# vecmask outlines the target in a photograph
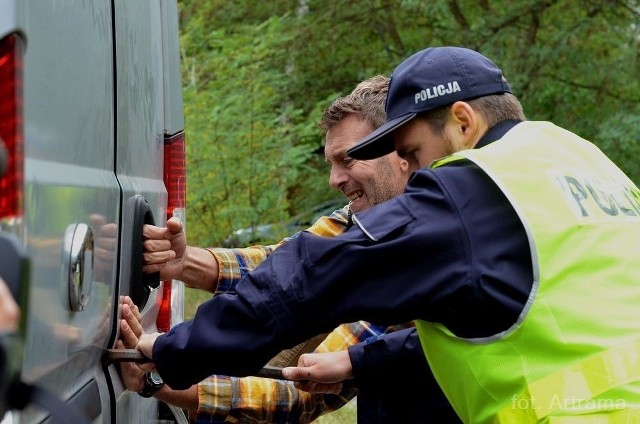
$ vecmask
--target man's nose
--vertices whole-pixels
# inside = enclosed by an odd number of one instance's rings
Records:
[[[342,170],[332,168],[329,177],[329,183],[331,187],[337,190],[340,190],[341,186],[348,181],[348,174]]]

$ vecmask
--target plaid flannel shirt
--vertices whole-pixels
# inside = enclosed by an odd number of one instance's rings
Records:
[[[358,395],[358,389],[346,384],[340,394],[313,394],[296,389],[291,381],[254,377],[233,377],[214,375],[198,384],[198,408],[195,420],[199,423],[229,422],[238,423],[306,423],[313,421],[322,414],[336,410]],[[208,249],[217,259],[219,266],[219,276],[216,294],[233,291],[236,284],[242,277],[255,268],[278,246],[289,239],[285,239],[277,245],[267,246],[255,246],[239,249],[229,249],[213,248]],[[349,346],[397,329],[403,327],[381,327],[362,321],[344,324],[333,330],[314,351],[323,352],[345,350]],[[333,212],[329,217],[322,217],[306,230],[320,236],[333,237],[343,233],[350,224],[350,210],[346,207]]]

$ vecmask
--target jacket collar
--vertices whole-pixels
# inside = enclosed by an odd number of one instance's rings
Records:
[[[516,125],[523,121],[517,120],[506,120],[500,122],[489,129],[481,138],[476,145],[475,148],[479,148],[484,147],[492,142],[497,140],[501,138],[510,130]]]

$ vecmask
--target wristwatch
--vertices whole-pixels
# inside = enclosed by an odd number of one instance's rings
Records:
[[[142,389],[138,393],[141,397],[149,398],[153,396],[158,390],[164,386],[164,382],[157,371],[153,370],[154,371],[148,371],[144,373],[143,380],[144,384]]]

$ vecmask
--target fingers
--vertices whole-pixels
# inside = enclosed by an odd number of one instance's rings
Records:
[[[120,322],[120,338],[127,348],[134,348],[137,346],[139,337],[143,334],[143,328],[141,322],[141,315],[138,308],[129,296],[121,296],[120,301],[121,314],[122,318]]]
[[[149,348],[141,348],[140,341],[147,336],[147,341],[149,335],[141,334],[140,337],[136,336],[129,326],[127,321],[123,319],[120,323],[121,326],[120,331],[120,338],[115,345],[119,348],[130,348],[128,349],[138,348],[143,354],[149,358],[151,358],[151,353],[150,351],[153,345],[152,342]],[[150,371],[155,368],[155,364],[151,363],[139,364],[132,364],[124,363],[121,365],[132,365],[136,368],[128,367],[130,368],[121,368],[124,376],[124,373],[135,374],[135,372]],[[155,342],[155,337],[151,339]],[[159,334],[158,332],[153,334]]]
[[[176,257],[176,253],[172,249],[172,245],[170,241],[165,239],[160,240],[156,239],[148,239],[143,242],[144,251],[143,252],[143,267],[142,269],[144,273],[151,273],[158,272],[165,268],[168,262],[172,260]]]
[[[292,381],[309,380],[314,377],[311,367],[304,367],[301,366],[297,367],[287,367],[283,368],[282,373],[283,377],[284,377],[288,380]]]
[[[341,382],[333,383],[322,383],[314,381],[297,381],[294,385],[297,389],[308,392],[313,393],[321,393],[338,394],[342,391],[343,385]]]
[[[171,233],[172,234],[178,234],[183,231],[183,226],[182,222],[179,218],[175,217],[171,217],[167,222],[167,228]]]
[[[166,239],[167,228],[163,227],[159,227],[149,224],[145,224],[143,227],[143,237],[147,239],[151,239],[160,240]]]
[[[134,363],[127,362],[119,363],[120,374],[125,388],[131,391],[138,392],[141,390],[144,384],[143,381],[143,377],[144,371]],[[123,349],[126,347],[122,340],[118,340],[115,346],[119,349]]]
[[[165,243],[155,241],[148,240],[143,243],[144,248],[143,257],[144,263],[147,265],[161,264],[165,264],[176,257],[176,253],[171,249],[171,245],[166,240]]]
[[[143,334],[144,330],[140,321],[140,315],[138,312],[137,317],[128,304],[122,304],[122,317],[124,321],[128,324],[128,326],[135,336],[137,338]]]
[[[118,228],[116,224],[106,224],[98,229],[98,233],[95,238],[96,245],[95,247],[108,252],[116,249],[118,240],[117,236],[117,232]]]
[[[120,339],[123,343],[125,348],[134,349],[138,344],[138,337],[131,328],[126,320],[123,318],[120,322]]]
[[[152,225],[146,223],[143,227],[143,236],[148,239],[152,239],[159,240],[167,239],[171,236],[179,233],[183,231],[183,225],[181,220],[176,217],[171,217],[167,222],[165,227],[159,227]]]
[[[136,320],[140,321],[141,319],[141,314],[138,307],[133,302],[133,301],[130,296],[121,296],[121,304],[126,304],[130,307],[129,308],[134,315]]]
[[[171,250],[171,244],[170,240],[164,239],[144,239],[143,245],[145,253],[152,253],[165,252]]]
[[[314,380],[322,378],[315,372],[314,367],[307,367],[301,366],[299,367],[285,367],[282,372],[283,377],[291,381],[295,381],[295,386],[297,389],[313,393],[331,393],[335,394],[340,393],[343,387],[342,382],[333,382],[325,383]]]
[[[15,332],[18,328],[20,313],[19,308],[5,282],[0,277],[0,332]]]
[[[136,320],[140,322],[142,318],[140,311],[137,305],[134,304],[131,298],[127,296],[127,297],[130,302],[129,306],[131,311],[134,315]]]

